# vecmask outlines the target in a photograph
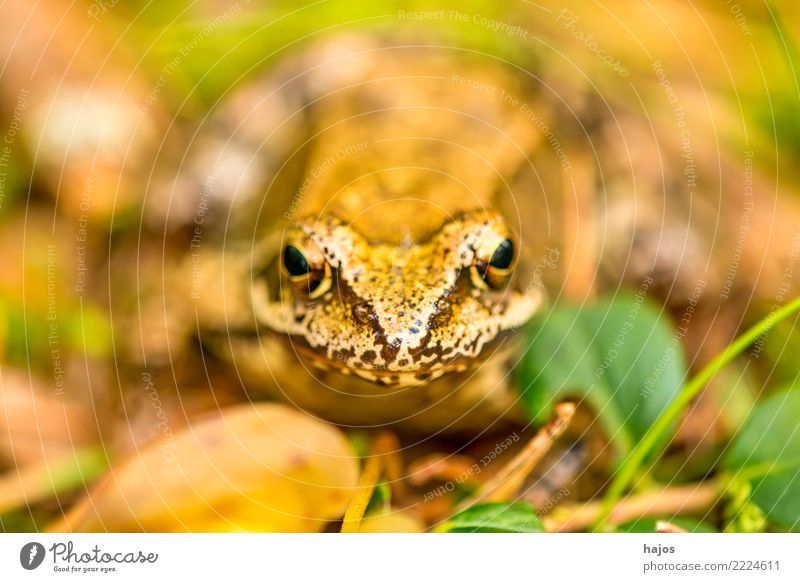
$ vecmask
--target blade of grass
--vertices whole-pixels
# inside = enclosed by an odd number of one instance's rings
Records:
[[[774,325],[800,310],[800,297],[798,297],[758,322],[741,335],[710,362],[682,388],[676,397],[654,422],[644,436],[634,447],[625,459],[613,479],[603,499],[600,511],[593,525],[593,530],[598,531],[603,528],[608,517],[631,482],[645,459],[685,408],[711,379],[726,365],[740,354],[758,338],[768,332]]]
[[[382,432],[375,437],[369,457],[366,461],[360,477],[358,488],[346,511],[341,528],[341,533],[350,533],[357,532],[363,519],[366,509],[381,476],[394,463],[390,459],[399,448],[396,437],[392,433]]]

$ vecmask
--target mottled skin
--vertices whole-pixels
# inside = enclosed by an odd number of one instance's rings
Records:
[[[388,386],[418,385],[437,378],[448,372],[468,370],[505,335],[527,322],[539,304],[539,293],[520,293],[508,289],[498,280],[498,289],[492,289],[479,272],[481,264],[488,263],[494,251],[510,234],[500,215],[479,211],[456,216],[427,241],[409,245],[375,244],[336,218],[310,218],[288,232],[287,243],[306,251],[326,279],[318,289],[328,289],[318,297],[310,297],[306,285],[286,284],[282,302],[259,302],[267,294],[255,285],[255,303],[259,320],[273,331],[284,332],[296,340],[297,349],[310,362]]]

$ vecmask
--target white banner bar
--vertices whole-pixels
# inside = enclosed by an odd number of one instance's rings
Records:
[[[433,580],[485,581],[490,580],[612,580],[800,580],[800,534],[441,534],[415,535],[393,534],[345,535],[323,534],[0,534],[0,581],[79,580],[137,581],[148,580],[192,580],[187,575],[208,579],[243,580],[316,580],[358,582]]]

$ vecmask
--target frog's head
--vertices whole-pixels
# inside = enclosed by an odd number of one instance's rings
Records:
[[[494,213],[478,211],[462,214],[446,222],[425,241],[397,245],[372,243],[351,227],[334,217],[309,219],[289,229],[282,248],[280,301],[266,302],[264,284],[256,280],[253,290],[257,316],[262,324],[277,332],[288,333],[298,352],[318,366],[354,374],[385,385],[411,385],[433,379],[451,371],[464,371],[492,352],[510,332],[528,321],[542,300],[537,288],[515,289],[511,281],[516,262],[515,245],[503,218]]]

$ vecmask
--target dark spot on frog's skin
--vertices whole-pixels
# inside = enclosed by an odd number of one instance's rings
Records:
[[[415,327],[411,327],[409,331],[413,334],[417,334],[419,333],[419,329]]]
[[[370,363],[374,362],[377,356],[376,352],[373,350],[367,350],[362,354],[361,359],[362,361],[366,363]]]
[[[406,366],[408,364],[408,360],[404,358],[398,361],[398,365],[402,366]]]
[[[381,347],[380,354],[381,358],[386,364],[390,364],[396,360],[403,339],[397,338],[390,344],[386,343]],[[380,333],[376,338],[381,344],[385,340]]]
[[[421,320],[417,319],[415,322],[415,325],[418,326],[422,326],[423,324]]]
[[[405,316],[405,312],[404,311],[400,311],[398,314],[398,317],[402,317]]]
[[[416,374],[416,379],[422,381],[426,381],[430,379],[432,375],[432,374],[428,372],[424,372],[422,373]]]

